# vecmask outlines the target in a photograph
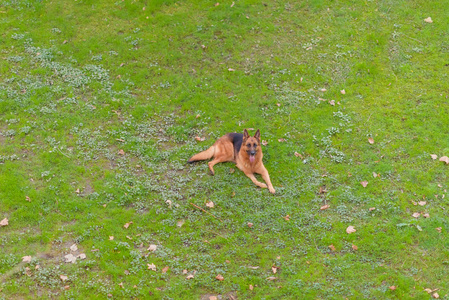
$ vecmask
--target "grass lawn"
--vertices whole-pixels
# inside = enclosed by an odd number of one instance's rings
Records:
[[[230,1],[116,0],[0,0],[0,299],[146,299],[433,299],[449,299],[449,222],[448,167],[440,158],[449,155],[449,75],[449,1],[410,0],[348,1],[272,1],[238,0]],[[242,132],[246,128],[254,135],[256,128],[261,130],[265,163],[277,194],[258,188],[230,162],[214,166],[216,175],[210,177],[206,161],[187,165],[187,160],[227,132]]]

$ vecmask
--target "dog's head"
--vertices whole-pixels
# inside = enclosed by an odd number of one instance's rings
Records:
[[[261,151],[260,146],[260,130],[258,129],[255,134],[254,136],[249,136],[249,135],[246,129],[245,128],[243,138],[243,142],[242,144],[244,148],[244,151],[248,154],[250,162],[253,163],[255,160],[256,155]]]

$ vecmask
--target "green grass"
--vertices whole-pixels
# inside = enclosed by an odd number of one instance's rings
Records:
[[[245,0],[220,2],[200,1],[60,1],[0,0],[0,220],[7,218],[10,225],[0,227],[0,299],[23,298],[107,298],[204,299],[220,295],[229,299],[431,299],[425,289],[436,290],[441,299],[449,299],[447,233],[448,225],[447,166],[429,155],[449,156],[448,122],[448,1],[257,1]],[[261,129],[265,162],[277,194],[258,188],[230,163],[215,165],[216,176],[210,177],[206,163],[186,164],[187,159],[227,132],[242,132],[244,128]],[[65,264],[64,255],[86,253],[87,259]],[[346,227],[354,226],[357,231],[347,235]],[[31,255],[31,263],[22,262],[22,256]],[[208,210],[209,215],[194,207],[190,202]],[[206,201],[214,201],[215,208],[206,208]],[[147,251],[150,244],[158,245],[155,252]],[[195,136],[206,137],[205,142],[196,142]],[[156,271],[148,270],[148,264],[156,264]],[[75,253],[69,249],[74,243],[79,248]],[[214,278],[221,273],[223,282]],[[319,210],[326,203],[331,208]],[[430,16],[434,23],[423,21]],[[366,189],[359,183],[367,180]]]

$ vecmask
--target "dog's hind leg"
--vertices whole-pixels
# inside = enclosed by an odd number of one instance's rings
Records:
[[[215,173],[213,167],[216,164],[222,162],[224,162],[229,161],[223,157],[215,157],[213,160],[208,163],[209,168],[211,173],[211,175],[215,175]]]

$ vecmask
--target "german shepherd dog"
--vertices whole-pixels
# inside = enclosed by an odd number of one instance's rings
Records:
[[[263,155],[260,145],[260,132],[258,128],[253,138],[249,135],[246,129],[245,129],[243,134],[239,133],[229,133],[220,138],[208,149],[195,155],[188,160],[188,163],[192,163],[198,161],[214,158],[208,164],[211,174],[215,174],[213,167],[216,164],[220,162],[234,162],[239,169],[245,173],[252,181],[256,185],[262,188],[268,188],[270,193],[274,194],[275,190],[270,180],[268,172],[264,166],[262,160]],[[262,174],[261,175],[266,184],[258,181],[254,175],[254,173]]]

